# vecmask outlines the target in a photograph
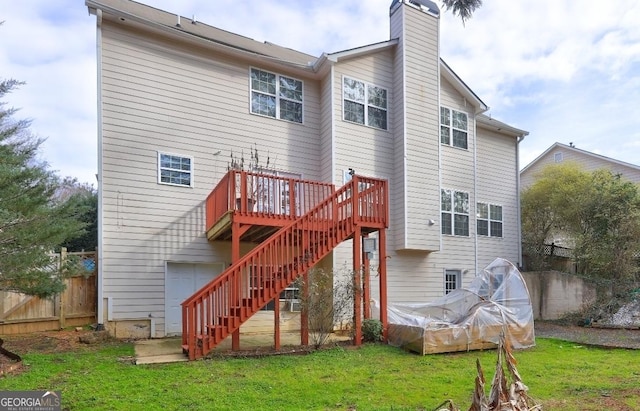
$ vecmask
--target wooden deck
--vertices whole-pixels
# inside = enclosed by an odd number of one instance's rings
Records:
[[[230,170],[213,190],[206,200],[206,233],[209,240],[222,240],[231,241],[234,222],[240,226],[240,241],[262,242],[280,228],[294,221],[313,208],[335,191],[334,184],[282,177],[275,175],[236,170]]]
[[[231,169],[206,199],[206,233],[209,240],[230,240],[232,265],[208,284],[182,303],[182,345],[191,360],[207,354],[231,333],[234,348],[239,348],[240,327],[261,310],[299,277],[306,276],[309,270],[343,241],[353,238],[354,266],[356,292],[354,299],[355,329],[354,343],[359,344],[361,340],[361,318],[368,288],[361,285],[369,280],[363,277],[361,267],[367,261],[362,250],[362,238],[372,232],[379,231],[381,321],[386,324],[386,231],[389,219],[388,185],[386,180],[357,176],[338,190],[331,184],[301,180]],[[274,347],[280,346],[280,304],[274,304]],[[301,325],[301,345],[308,344],[307,314],[303,311],[300,315]],[[260,243],[244,256],[240,256],[240,242],[248,241]],[[301,290],[302,296],[308,291]]]

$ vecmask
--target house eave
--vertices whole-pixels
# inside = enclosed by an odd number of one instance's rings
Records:
[[[332,53],[326,54],[327,59],[332,62],[338,62],[367,55],[373,54],[390,49],[391,49],[397,45],[399,41],[398,39],[393,39],[381,42],[380,42]]]
[[[482,114],[476,117],[476,123],[479,128],[481,128],[492,131],[518,138],[521,140],[529,134],[529,132],[509,125],[486,115]]]
[[[318,66],[319,59],[310,55],[307,62],[288,60],[254,50],[250,50],[239,46],[203,36],[181,29],[181,26],[191,24],[188,19],[183,19],[185,23],[172,27],[119,9],[95,0],[86,0],[85,4],[88,8],[90,14],[96,14],[96,10],[102,10],[104,19],[108,19],[115,23],[126,24],[171,38],[177,39],[227,55],[244,59],[251,63],[267,64],[271,66],[278,66],[290,72],[306,77],[319,77],[314,67]],[[265,41],[265,47],[274,45]],[[257,46],[262,44],[256,41]],[[283,47],[276,46],[284,51]],[[304,54],[296,52],[300,55]]]
[[[455,89],[464,96],[466,100],[476,107],[475,114],[479,114],[488,110],[489,108],[453,70],[440,58],[440,72],[443,77],[452,84]]]

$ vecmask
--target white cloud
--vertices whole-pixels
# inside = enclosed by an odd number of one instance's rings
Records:
[[[492,0],[485,3],[465,25],[448,13],[443,13],[441,21],[441,55],[474,91],[492,108],[490,113],[499,119],[531,132],[521,146],[521,165],[525,165],[556,141],[567,143],[572,140],[578,147],[637,164],[640,152],[640,3],[636,0],[619,0],[613,5],[596,1],[542,0],[535,2]],[[8,96],[9,104],[21,108],[20,116],[33,118],[32,132],[48,138],[43,155],[60,174],[77,176],[83,181],[95,183],[96,145],[95,16],[89,16],[83,3],[72,0],[22,0],[18,2],[0,2],[0,12],[5,23],[0,29],[0,71],[5,78],[11,77],[26,81],[27,85]],[[318,56],[323,52],[332,52],[386,40],[389,35],[388,13],[391,0],[381,0],[328,2],[320,0],[298,2],[291,0],[182,0],[141,0],[146,4],[191,18],[194,14],[199,21],[261,41],[268,41]]]

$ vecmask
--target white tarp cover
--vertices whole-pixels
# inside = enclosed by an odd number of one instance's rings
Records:
[[[497,258],[480,273],[467,288],[457,289],[433,302],[420,304],[406,304],[392,303],[388,304],[389,344],[401,346],[411,346],[416,341],[404,341],[408,339],[424,339],[428,346],[429,334],[441,334],[444,330],[449,336],[444,342],[451,341],[451,345],[460,346],[460,341],[466,341],[468,347],[478,342],[498,344],[502,332],[514,348],[519,349],[535,346],[533,311],[526,283],[517,268],[510,262],[504,259]],[[443,338],[438,337],[433,340],[433,344],[443,344]],[[411,332],[407,333],[406,329],[422,329],[420,333]],[[449,350],[441,346],[437,352],[445,352]],[[392,325],[405,325],[409,327],[398,327]]]

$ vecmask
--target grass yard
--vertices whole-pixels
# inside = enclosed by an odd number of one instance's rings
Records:
[[[420,356],[382,345],[365,345],[360,348],[338,347],[306,355],[278,356],[259,358],[216,358],[211,360],[161,365],[134,366],[129,360],[134,353],[131,343],[111,343],[94,349],[63,353],[22,355],[27,368],[21,373],[0,378],[0,390],[24,390],[37,389],[62,391],[62,408],[72,410],[355,410],[432,410],[446,399],[452,399],[462,409],[468,409],[474,384],[476,357],[481,359],[488,387],[493,376],[497,351],[476,352],[442,355]],[[594,348],[552,339],[537,339],[537,348],[515,352],[521,376],[530,389],[529,394],[544,405],[544,410],[640,410],[640,351]]]

